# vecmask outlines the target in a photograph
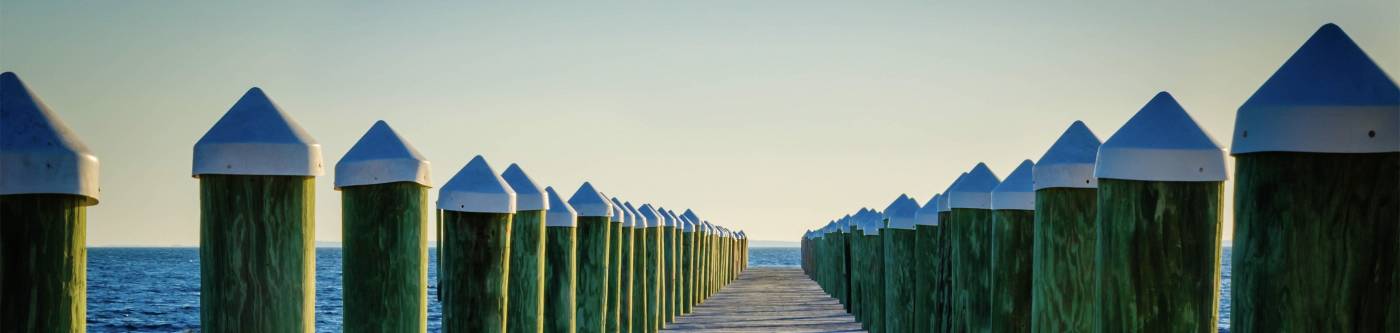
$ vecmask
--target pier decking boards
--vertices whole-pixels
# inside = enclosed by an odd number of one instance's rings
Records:
[[[703,303],[695,307],[692,313],[678,318],[674,323],[667,325],[666,332],[864,332],[853,316],[847,313],[836,299],[826,295],[816,283],[803,274],[801,269],[754,267],[745,271],[739,277]]]

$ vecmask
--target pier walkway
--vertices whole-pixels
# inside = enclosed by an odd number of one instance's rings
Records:
[[[663,332],[864,332],[852,316],[845,312],[837,301],[823,293],[816,283],[807,278],[800,268],[766,268],[750,267],[739,278],[693,310],[691,314],[680,317],[665,328]]]

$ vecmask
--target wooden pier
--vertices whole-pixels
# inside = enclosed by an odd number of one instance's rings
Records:
[[[664,332],[864,332],[855,318],[846,312],[838,301],[824,293],[816,283],[803,274],[801,268],[763,268],[755,267],[745,270],[737,279],[717,293],[710,299],[695,307],[693,313],[677,318],[676,322],[666,325]]]

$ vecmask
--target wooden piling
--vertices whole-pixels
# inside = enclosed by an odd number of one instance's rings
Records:
[[[663,270],[662,282],[663,306],[662,315],[664,324],[669,324],[675,320],[677,305],[676,299],[677,293],[676,285],[677,271],[676,237],[678,233],[674,217],[664,208],[658,206],[658,212],[663,222],[662,231],[662,242]]]
[[[915,284],[914,276],[915,238],[915,216],[920,206],[916,201],[903,194],[885,208],[883,217],[888,221],[888,225],[883,231],[883,249],[882,266],[884,270],[884,309],[888,309],[880,320],[884,321],[885,331],[895,333],[914,332],[915,322],[914,312]]]
[[[622,216],[619,235],[620,240],[619,245],[620,249],[619,270],[619,327],[618,332],[632,332],[634,327],[640,326],[634,320],[635,286],[635,245],[634,241],[635,235],[635,214],[625,206],[623,201],[614,197],[610,199],[614,208],[614,214]]]
[[[443,331],[490,332],[505,332],[507,328],[508,282],[510,278],[509,264],[512,220],[516,206],[516,194],[510,187],[481,156],[476,156],[447,182],[439,191],[437,206],[442,214],[443,230],[440,259],[442,283],[439,290],[442,295]]]
[[[940,229],[940,224],[937,217],[938,209],[942,194],[935,194],[916,212],[915,217],[914,247],[912,256],[913,264],[913,305],[912,309],[914,332],[934,332],[935,312],[937,281],[935,268],[941,254],[937,252],[937,234]]]
[[[1087,332],[1092,330],[1094,297],[1095,221],[1097,210],[1097,179],[1092,176],[1100,141],[1082,122],[1076,121],[1070,125],[1040,159],[1033,169],[1033,179],[1035,190],[1035,203],[1032,269],[1031,321],[1032,331]]]
[[[576,331],[577,249],[576,245],[577,213],[552,187],[546,187],[545,191],[549,201],[545,222],[546,226],[545,256],[546,260],[544,286],[543,322],[539,326],[547,333],[571,333]]]
[[[622,232],[622,224],[623,215],[621,207],[613,202],[613,198],[609,198],[609,202],[612,213],[610,217],[609,230],[607,302],[605,312],[606,332],[618,332],[622,330],[621,316],[622,268],[621,262],[623,245]]]
[[[632,270],[633,286],[631,291],[632,297],[632,327],[631,331],[637,333],[650,332],[651,324],[648,308],[650,303],[649,296],[650,285],[647,279],[650,271],[649,261],[647,253],[646,220],[638,210],[629,202],[624,202],[623,207],[633,216],[632,250],[634,261]]]
[[[646,223],[646,227],[643,232],[645,240],[646,271],[646,288],[645,292],[646,304],[646,315],[648,323],[648,330],[653,333],[658,332],[662,326],[662,300],[661,287],[662,267],[661,244],[662,230],[660,218],[654,207],[649,204],[644,204],[638,210]]]
[[[991,280],[990,296],[991,306],[989,325],[989,332],[1031,333],[1031,306],[1032,266],[1035,206],[1032,175],[1034,164],[1029,160],[1025,160],[1015,169],[992,191],[991,250],[990,254]]]
[[[991,226],[990,193],[1000,182],[997,176],[983,163],[979,163],[951,188],[948,193],[950,207],[948,240],[951,244],[952,287],[951,304],[951,323],[953,332],[984,332],[989,330],[991,305],[990,299],[991,277],[990,257],[991,245]]]
[[[514,333],[537,333],[543,331],[544,282],[545,276],[545,218],[548,202],[543,189],[530,178],[518,164],[513,163],[500,175],[516,194],[516,210],[511,223],[510,278],[508,285],[507,331]]]
[[[679,311],[683,314],[689,314],[692,308],[694,299],[694,280],[693,276],[694,270],[694,240],[695,232],[693,223],[687,218],[682,215],[682,233],[680,238],[681,266],[681,279],[679,287],[682,307]]]
[[[606,327],[605,321],[608,277],[609,243],[611,203],[589,183],[585,182],[567,202],[578,212],[577,243],[578,252],[577,269],[577,331],[585,333],[603,332]]]

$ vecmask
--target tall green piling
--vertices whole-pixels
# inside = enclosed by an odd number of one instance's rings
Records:
[[[662,241],[664,263],[662,288],[664,309],[662,313],[664,323],[669,324],[675,320],[677,305],[676,301],[677,297],[676,281],[678,264],[677,263],[678,256],[675,250],[677,230],[675,218],[665,208],[657,207],[663,223],[662,232],[663,236]]]
[[[571,333],[576,331],[577,249],[577,212],[551,187],[545,187],[548,202],[545,223],[546,227],[545,256],[546,260],[544,286],[543,321],[540,325],[545,333]]]
[[[838,230],[833,231],[838,234],[831,247],[831,251],[837,255],[831,266],[834,275],[833,279],[837,285],[838,295],[844,296],[845,300],[844,308],[849,313],[854,312],[853,297],[854,283],[852,277],[853,266],[852,262],[853,258],[852,246],[854,225],[850,222],[850,215],[848,214],[838,221],[836,226]]]
[[[201,211],[200,235],[201,289],[201,329],[208,332],[293,331],[311,332],[314,328],[314,221],[314,177],[323,173],[319,144],[276,105],[259,88],[252,88],[195,144],[192,174],[199,179]]]
[[[631,332],[638,324],[634,323],[634,315],[635,256],[634,252],[635,218],[631,210],[627,209],[623,202],[614,196],[610,200],[614,208],[614,214],[622,217],[618,234],[620,239],[619,245],[620,249],[618,294],[619,298],[619,332]]]
[[[1081,121],[1074,121],[1040,159],[1033,169],[1033,180],[1035,191],[1035,205],[1032,258],[1031,321],[1032,331],[1073,332],[1092,332],[1094,297],[1094,272],[1097,202],[1097,179],[1092,176],[1100,141]]]
[[[984,163],[979,163],[948,191],[950,211],[948,240],[951,244],[952,287],[951,304],[951,326],[953,332],[986,332],[990,330],[991,294],[991,264],[990,260],[992,223],[991,218],[991,192],[1001,181]]]
[[[0,171],[0,241],[0,310],[0,332],[83,332],[86,327],[86,208],[98,202],[99,161],[78,137],[12,72],[0,73]]]
[[[952,231],[951,226],[951,210],[948,200],[951,187],[956,184],[956,180],[945,192],[940,199],[938,216],[940,225],[935,235],[935,241],[936,247],[934,251],[938,256],[938,260],[934,264],[934,271],[936,282],[934,309],[935,313],[932,319],[932,332],[952,332],[953,296],[953,273],[952,269],[953,257],[953,246],[951,242]],[[961,179],[967,173],[963,173],[957,180]]]
[[[1031,306],[1032,266],[1035,205],[1034,201],[1033,174],[1034,163],[1026,159],[1015,169],[992,191],[991,250],[990,254],[991,280],[990,294],[991,306],[989,328],[991,332],[1031,333]]]
[[[1094,176],[1099,178],[1095,278],[1096,301],[1094,319],[1095,332],[1200,332],[1217,330],[1222,183],[1226,179],[1223,151],[1190,117],[1168,93],[1158,94],[1100,147]]]
[[[335,186],[342,196],[341,210],[343,242],[342,268],[344,313],[343,330],[347,332],[425,332],[427,328],[427,250],[428,188],[430,184],[430,163],[384,121],[377,121],[355,144],[335,166]]]
[[[914,248],[911,254],[913,271],[913,304],[912,311],[914,332],[934,332],[936,293],[937,283],[935,267],[939,256],[937,252],[936,236],[940,226],[937,216],[938,210],[938,203],[942,196],[941,193],[932,196],[915,214]]]
[[[692,311],[694,306],[698,305],[701,300],[699,290],[700,282],[699,278],[701,261],[700,260],[700,249],[699,243],[701,235],[699,231],[701,221],[698,216],[692,210],[688,209],[681,214],[688,222],[687,228],[689,234],[686,237],[686,250],[690,261],[688,265],[690,271],[686,274],[687,284],[687,306],[685,310],[688,313]]]
[[[612,213],[610,217],[609,231],[607,301],[605,316],[605,332],[618,332],[622,331],[621,315],[622,275],[622,255],[623,243],[622,234],[622,221],[623,217],[622,208],[613,202],[615,198],[610,198],[609,202]]]
[[[472,332],[505,332],[508,324],[508,282],[511,276],[509,266],[512,219],[516,208],[516,193],[481,156],[476,156],[448,181],[439,191],[437,205],[442,215],[443,230],[440,259],[442,283],[438,291],[442,294],[443,330],[449,332],[457,331]]]
[[[653,326],[650,319],[650,314],[648,310],[650,305],[649,292],[651,285],[648,279],[651,269],[648,252],[647,231],[647,222],[644,216],[629,202],[624,202],[623,206],[633,217],[633,251],[634,261],[633,266],[632,311],[632,332],[638,333],[649,332]]]
[[[919,282],[915,280],[915,245],[916,229],[915,216],[920,207],[916,201],[903,194],[885,208],[884,215],[889,224],[883,233],[883,243],[884,291],[884,320],[886,332],[914,332],[915,324],[915,285]]]
[[[866,277],[869,273],[868,267],[865,266],[866,249],[864,241],[865,230],[861,227],[864,209],[850,217],[851,229],[850,237],[851,255],[851,313],[861,325],[863,329],[869,329],[869,322],[865,317],[868,312],[866,308],[867,298],[865,294],[866,288],[865,283]]]
[[[682,261],[681,266],[681,281],[680,286],[682,307],[680,313],[685,314],[690,313],[693,305],[694,297],[694,279],[692,274],[694,273],[694,238],[695,234],[694,225],[689,218],[682,216],[682,233],[680,239],[680,245]]]
[[[605,320],[608,288],[608,274],[610,219],[612,213],[610,201],[586,181],[567,201],[579,214],[577,232],[578,236],[577,287],[577,331],[586,333],[603,332],[606,328]]]
[[[508,283],[509,298],[507,310],[507,331],[514,333],[538,333],[544,331],[543,322],[545,263],[545,217],[549,203],[544,190],[528,176],[518,164],[511,163],[501,176],[516,193],[516,211],[511,222],[510,279]]]
[[[662,261],[661,252],[662,223],[659,215],[653,206],[645,204],[637,209],[647,224],[643,231],[646,244],[644,249],[646,258],[645,267],[646,271],[646,286],[645,290],[646,308],[646,316],[648,323],[648,332],[658,332],[662,325],[662,307],[661,303],[663,299],[661,292]]]
[[[1235,228],[1232,264],[1231,331],[1247,333],[1297,331],[1334,332],[1376,332],[1400,330],[1400,230],[1400,129],[1400,88],[1337,25],[1326,24],[1314,34],[1239,108],[1232,147],[1236,165]]]
[[[864,281],[865,317],[871,332],[880,333],[885,333],[884,317],[885,299],[884,288],[884,278],[885,268],[883,264],[884,250],[883,244],[884,230],[884,219],[880,212],[872,210],[864,210],[862,229],[865,233],[862,241],[865,251],[864,258],[866,273]]]

